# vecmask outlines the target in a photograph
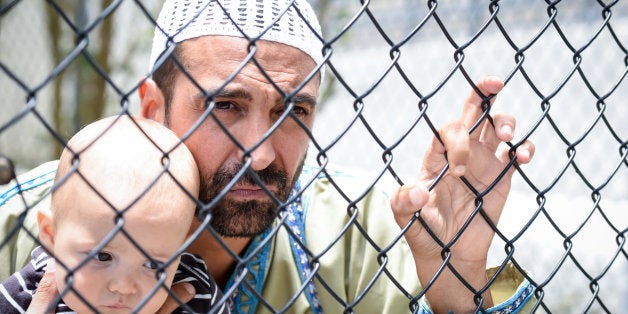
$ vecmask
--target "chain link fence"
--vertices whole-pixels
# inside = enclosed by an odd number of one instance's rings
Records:
[[[315,165],[323,159],[335,168],[362,174],[361,186],[352,186],[349,191],[366,191],[376,184],[391,192],[401,182],[411,182],[418,176],[423,155],[434,134],[427,120],[437,127],[458,116],[460,107],[474,82],[489,73],[501,77],[506,83],[490,113],[507,112],[517,117],[517,131],[510,145],[516,146],[528,139],[537,144],[535,159],[515,172],[512,189],[489,255],[490,265],[499,265],[510,259],[535,286],[535,309],[539,312],[623,313],[628,306],[628,256],[625,243],[628,221],[628,1],[615,1],[379,1],[316,1],[312,3],[321,21],[324,36],[333,48],[313,131],[313,142],[308,153],[308,162]],[[12,161],[20,173],[58,155],[61,144],[54,138],[67,138],[91,119],[81,115],[81,106],[103,115],[119,114],[121,106],[129,106],[135,114],[139,108],[135,89],[140,78],[146,75],[151,38],[160,3],[156,1],[54,2],[0,1],[0,94],[4,99],[0,111],[0,153]],[[98,84],[102,84],[102,108],[98,110],[86,93],[96,94]],[[332,278],[320,278],[317,289],[327,289]],[[344,233],[359,232],[356,224],[348,223]],[[269,311],[291,310],[290,304]],[[346,208],[338,208],[338,215],[346,215]]]

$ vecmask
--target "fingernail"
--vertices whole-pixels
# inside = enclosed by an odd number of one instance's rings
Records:
[[[408,191],[410,200],[414,206],[418,207],[422,207],[423,206],[425,202],[422,191],[418,186],[414,186]]]
[[[525,150],[523,150],[519,152],[516,153],[518,154],[520,158],[527,159],[528,159],[530,154],[529,151]]]
[[[513,130],[511,126],[506,124],[501,127],[501,131],[503,135],[508,135],[510,137],[514,136],[513,135]]]
[[[194,286],[188,283],[183,283],[183,288],[190,294],[195,294],[196,290],[195,292]]]
[[[455,167],[454,172],[459,176],[461,176],[465,174],[466,170],[466,166],[462,165],[459,165]]]

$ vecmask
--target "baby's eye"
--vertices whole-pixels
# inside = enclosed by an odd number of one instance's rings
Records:
[[[106,252],[98,252],[94,257],[97,261],[102,262],[110,261],[113,259],[111,254]]]
[[[157,270],[163,263],[156,261],[147,261],[143,266],[151,270]]]

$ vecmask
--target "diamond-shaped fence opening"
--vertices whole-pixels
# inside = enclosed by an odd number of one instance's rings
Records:
[[[238,143],[239,135],[220,112],[220,91],[202,89],[185,62],[178,59],[179,78],[195,86],[206,109],[198,123],[178,133],[188,144],[212,123],[225,134],[219,136],[239,149],[243,168],[223,183],[231,186],[239,179],[262,186],[278,213],[271,228],[264,229],[243,247],[235,248],[230,239],[218,238],[212,212],[228,189],[197,200],[199,222],[180,251],[197,249],[193,244],[196,237],[211,236],[233,262],[216,278],[224,296],[210,302],[229,305],[233,312],[293,313],[307,311],[375,313],[403,310],[420,312],[432,282],[440,279],[440,270],[420,287],[404,235],[406,231],[395,224],[387,199],[401,184],[414,183],[420,176],[424,157],[439,129],[460,116],[465,99],[487,73],[500,77],[506,84],[492,105],[482,102],[485,114],[509,113],[517,119],[515,138],[498,149],[517,148],[528,140],[536,145],[535,155],[530,163],[522,166],[511,160],[506,167],[515,167],[511,189],[488,253],[489,286],[470,288],[463,275],[459,287],[468,290],[469,303],[483,308],[482,290],[500,290],[492,271],[529,281],[527,294],[532,295],[527,309],[542,312],[624,312],[628,305],[628,256],[625,243],[628,216],[628,1],[613,1],[340,1],[318,0],[311,3],[321,23],[326,66],[312,129],[300,122],[296,109],[278,118],[257,143]],[[140,114],[140,85],[152,73],[148,66],[152,39],[161,1],[4,1],[0,1],[0,162],[0,222],[3,230],[0,243],[2,281],[26,264],[38,244],[36,214],[48,206],[56,163],[48,163],[34,172],[28,170],[49,160],[57,160],[67,140],[84,126],[104,116]],[[276,196],[266,187],[278,177],[273,171],[249,171],[256,161],[254,157],[287,123],[310,139],[304,170],[292,193]],[[107,258],[97,251],[125,230],[124,211],[118,208],[117,225],[80,266],[66,268],[64,297],[75,294],[86,304],[90,293],[72,288],[89,259]],[[504,176],[499,173],[481,185],[463,178],[456,179],[466,185],[474,220],[485,222],[484,202]],[[432,233],[443,259],[442,270],[450,271],[456,239],[441,239]],[[418,211],[408,226],[429,224]],[[145,299],[169,289],[155,280],[154,290]],[[144,250],[158,276],[163,268]],[[494,300],[502,300],[516,293],[493,293]],[[446,184],[439,175],[429,189]],[[254,37],[249,45],[245,54],[257,50]],[[63,256],[44,250],[64,265]],[[295,96],[275,85],[271,90]],[[212,1],[214,5],[227,5],[233,1]],[[252,65],[257,61],[255,54],[248,56]],[[479,122],[490,123],[484,115]]]

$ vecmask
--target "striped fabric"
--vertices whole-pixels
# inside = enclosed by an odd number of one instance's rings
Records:
[[[196,296],[185,305],[177,309],[174,313],[209,313],[231,313],[224,301],[219,308],[214,308],[223,296],[221,291],[212,277],[208,275],[208,271],[202,259],[187,253],[181,255],[181,261],[174,279],[173,284],[187,282],[193,284],[196,290]],[[0,284],[0,314],[25,313],[31,301],[33,295],[45,271],[47,263],[54,261],[41,247],[37,247],[32,253],[32,260],[27,265]],[[75,313],[61,301],[56,306],[55,313]]]

